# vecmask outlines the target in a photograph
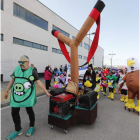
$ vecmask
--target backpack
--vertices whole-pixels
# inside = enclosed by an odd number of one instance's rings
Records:
[[[66,92],[77,94],[76,93],[77,86],[75,82],[71,81],[69,81],[66,87]]]

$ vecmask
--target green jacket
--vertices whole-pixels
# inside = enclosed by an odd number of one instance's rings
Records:
[[[37,101],[36,96],[36,91],[34,81],[34,77],[32,75],[33,70],[30,66],[26,71],[23,72],[20,67],[21,66],[17,66],[14,71],[13,75],[10,76],[15,80],[15,81],[12,87],[11,92],[10,102],[10,106],[15,107],[31,107],[35,105]]]
[[[111,88],[116,88],[116,82],[118,77],[117,77],[114,75],[110,76],[109,74],[107,77],[107,78],[108,87]],[[111,83],[112,83],[112,84],[111,85]]]

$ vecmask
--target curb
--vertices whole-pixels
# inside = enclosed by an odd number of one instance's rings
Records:
[[[4,107],[9,106],[10,101],[2,103],[1,104],[1,108]],[[35,96],[39,97],[44,95],[48,96],[44,93],[46,92],[43,92],[39,93]],[[47,91],[50,92],[50,90]]]

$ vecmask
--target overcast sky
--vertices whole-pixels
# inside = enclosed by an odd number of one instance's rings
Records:
[[[126,65],[127,63],[127,58],[132,57],[136,57],[138,60],[139,54],[139,1],[137,0],[104,0],[104,2],[106,6],[102,12],[101,15],[101,25],[99,41],[99,46],[101,46],[104,50],[104,64],[110,65],[110,60],[111,56],[109,54],[113,52],[113,53],[117,54],[113,56],[113,65]],[[40,0],[40,2],[41,2],[53,11],[72,25],[79,30],[94,6],[97,0]],[[89,32],[95,32],[96,28],[96,27],[95,23]],[[90,36],[93,40],[94,35]]]

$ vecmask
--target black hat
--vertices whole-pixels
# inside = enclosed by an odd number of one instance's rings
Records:
[[[92,67],[92,64],[89,64],[88,67]]]
[[[92,68],[93,71],[93,67],[92,64],[90,64],[87,66]]]

